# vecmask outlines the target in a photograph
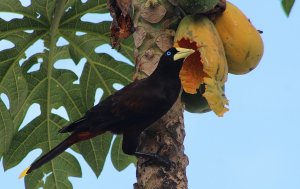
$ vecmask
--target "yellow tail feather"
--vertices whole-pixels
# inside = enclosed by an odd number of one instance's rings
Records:
[[[19,177],[19,179],[21,179],[27,175],[27,171],[28,171],[30,167],[27,168],[23,171],[22,172]]]

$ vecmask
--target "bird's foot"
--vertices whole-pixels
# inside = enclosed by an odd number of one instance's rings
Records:
[[[153,153],[139,152],[135,152],[135,154],[136,156],[141,158],[148,159],[141,165],[145,166],[154,165],[161,165],[167,168],[168,169],[170,169],[173,164],[173,162],[168,158],[164,156],[162,156],[157,153]]]

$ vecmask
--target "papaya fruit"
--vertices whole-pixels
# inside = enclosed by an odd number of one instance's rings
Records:
[[[186,58],[180,73],[180,77],[184,92],[191,94],[196,94],[201,85],[205,83],[205,91],[201,94],[206,100],[209,106],[218,116],[222,116],[229,109],[225,106],[228,105],[228,101],[222,89],[227,79],[228,72],[228,68],[223,45],[218,33],[214,25],[207,17],[198,15],[196,16],[191,15],[183,18],[177,28],[174,40],[174,46],[194,49],[195,53]],[[200,97],[198,101],[203,101]],[[185,101],[183,97],[183,103]]]
[[[216,17],[214,21],[215,26],[218,32],[223,43],[227,60],[229,73],[236,74],[245,74],[249,72],[255,68],[259,63],[262,57],[264,49],[263,42],[259,32],[257,30],[251,23],[248,18],[244,15],[242,11],[238,9],[235,5],[227,1],[226,5],[226,9],[223,13]]]
[[[212,111],[206,99],[203,95],[206,89],[206,85],[205,84],[201,84],[200,88],[198,89],[196,94],[190,94],[183,91],[181,95],[181,99],[185,106],[185,110],[191,113],[204,113]],[[222,88],[223,93],[225,90],[225,84]]]

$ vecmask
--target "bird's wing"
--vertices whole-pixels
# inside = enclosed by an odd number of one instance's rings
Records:
[[[101,102],[96,106],[91,109],[91,113],[95,116],[95,113],[100,116],[101,115],[110,115],[115,119],[120,120],[125,119],[132,116],[139,116],[146,113],[151,113],[157,106],[159,102],[163,101],[164,96],[158,93],[156,88],[152,87],[150,83],[145,80],[140,80],[142,81],[137,81],[128,85],[114,94],[110,96],[102,102]]]
[[[161,100],[160,95],[155,93],[154,89],[146,83],[141,82],[124,89],[124,90],[117,93],[116,95],[112,96],[112,107],[111,112],[115,114],[116,115],[118,115],[123,116],[121,115],[129,116],[133,114],[137,116],[141,114],[148,113],[156,107],[155,104],[159,101]]]
[[[128,85],[113,94],[102,101],[98,104],[87,111],[84,117],[77,121],[62,129],[61,132],[85,131],[86,130],[109,130],[111,125],[120,125],[124,123],[135,119],[144,117],[150,113],[157,112],[155,108],[159,107],[162,101],[161,96],[158,92],[152,88],[146,80],[139,80]]]

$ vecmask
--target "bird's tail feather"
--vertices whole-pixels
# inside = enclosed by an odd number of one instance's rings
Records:
[[[80,127],[81,127],[86,124],[86,122],[85,124],[86,119],[87,118],[83,117],[78,120],[74,122],[69,125],[62,128],[57,132],[62,133],[72,132],[76,130]]]
[[[21,178],[25,176],[34,170],[40,167],[60,154],[68,148],[73,144],[77,142],[78,140],[76,136],[75,135],[71,135],[62,142],[54,148],[44,155],[37,160],[28,168],[24,170],[21,174],[19,178]]]

